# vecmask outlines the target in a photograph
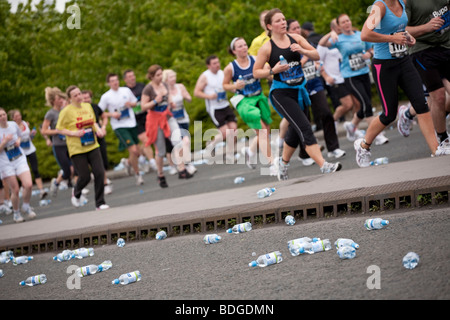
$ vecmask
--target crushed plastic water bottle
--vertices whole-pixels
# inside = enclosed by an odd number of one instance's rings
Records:
[[[123,238],[119,238],[117,241],[117,246],[120,247],[124,247],[125,245],[125,240]]]
[[[334,244],[336,248],[337,249],[338,249],[345,246],[349,246],[354,248],[357,249],[359,248],[359,244],[356,243],[352,240],[350,239],[340,238],[336,240]]]
[[[0,255],[0,264],[4,264],[7,263],[14,258],[13,253],[12,251],[3,251]]]
[[[286,224],[291,226],[295,224],[296,222],[295,218],[291,215],[287,215],[285,218],[285,222]]]
[[[4,276],[4,273],[2,269],[0,269],[0,278]]]
[[[134,272],[123,274],[117,279],[112,280],[112,284],[118,284],[127,285],[127,284],[136,282],[141,280],[141,275],[139,271],[134,271]]]
[[[95,274],[95,273],[105,271],[111,268],[113,266],[112,265],[111,261],[107,260],[102,263],[103,264],[97,265],[90,265],[79,268],[75,270],[76,275],[81,278],[82,277]]]
[[[234,180],[234,184],[240,184],[244,182],[245,180],[245,178],[243,177],[236,177]]]
[[[69,250],[65,250],[53,257],[53,260],[61,262],[64,261],[68,261],[76,257],[73,251]]]
[[[33,258],[32,256],[18,256],[20,257],[15,257],[12,259],[13,265],[25,264],[34,259]]]
[[[323,240],[319,240],[315,242],[312,242],[312,248],[314,252],[314,253],[331,250],[333,248],[329,239],[325,239]]]
[[[367,230],[374,230],[381,229],[389,224],[389,222],[390,221],[379,218],[376,218],[372,219],[368,219],[366,220],[364,225]]]
[[[353,259],[356,255],[356,250],[354,247],[350,246],[341,246],[343,247],[339,247],[337,251],[338,256],[342,259]]]
[[[276,189],[274,188],[266,188],[259,190],[257,193],[257,197],[259,198],[263,198],[271,196],[274,191],[275,193]]]
[[[94,256],[94,249],[92,248],[81,248],[73,251],[75,258],[82,259],[88,257]]]
[[[47,282],[47,278],[45,274],[42,274],[30,277],[29,277],[24,281],[19,282],[19,285],[22,286],[34,286],[39,284],[43,284]]]
[[[409,252],[408,254],[404,256],[402,262],[404,267],[408,269],[413,269],[418,265],[419,261],[420,260],[418,255],[417,254],[413,252]]]
[[[227,230],[227,233],[241,233],[246,232],[252,230],[252,224],[249,222],[244,222],[246,223],[237,224]]]
[[[167,235],[165,231],[163,230],[159,231],[156,235],[156,239],[159,240],[163,240],[167,238]]]
[[[294,244],[288,245],[289,252],[290,252],[292,256],[297,256],[304,253],[313,254],[314,254],[312,243],[308,242],[295,242]]]
[[[260,256],[257,259],[249,263],[250,268],[251,267],[255,267],[257,266],[261,267],[265,267],[270,265],[279,263],[283,261],[282,255],[280,251],[276,251]]]
[[[209,235],[205,235],[204,239],[203,237],[203,242],[206,244],[210,244],[217,243],[221,241],[221,236],[219,236],[216,234],[207,234]]]
[[[386,157],[381,157],[383,158],[378,158],[370,162],[371,167],[372,166],[376,166],[380,165],[387,164],[389,163],[389,159]]]
[[[47,206],[51,203],[51,199],[44,199],[40,200],[39,204],[42,208],[42,206]]]

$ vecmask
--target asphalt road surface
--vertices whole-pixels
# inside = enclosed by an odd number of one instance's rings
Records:
[[[446,206],[441,208],[417,209],[392,213],[377,213],[391,222],[385,229],[369,231],[364,228],[364,222],[370,215],[357,214],[311,222],[298,223],[292,227],[282,224],[253,230],[240,234],[220,233],[222,241],[216,244],[206,245],[202,241],[204,234],[182,236],[160,240],[129,242],[122,248],[112,245],[96,247],[94,256],[83,259],[58,262],[51,260],[55,253],[44,253],[37,255],[28,264],[15,266],[10,263],[1,265],[5,275],[0,280],[0,299],[33,300],[37,299],[50,300],[171,300],[172,304],[163,313],[173,319],[177,308],[188,302],[199,307],[207,303],[200,300],[229,301],[241,300],[241,304],[249,304],[257,300],[329,300],[404,300],[415,299],[448,300],[450,296],[450,252],[449,247],[450,209]],[[360,245],[355,258],[350,260],[340,260],[335,249],[310,255],[290,256],[286,241],[305,236],[329,239],[333,244],[337,238],[351,238]],[[82,278],[76,278],[71,268],[101,263],[106,260],[112,261],[112,269]],[[281,251],[283,258],[281,263],[263,268],[252,268],[247,265],[258,256],[277,250]],[[122,274],[139,270],[143,280],[124,286],[110,283]],[[21,287],[18,283],[30,276],[45,273],[48,279],[47,283],[33,287]],[[420,257],[419,265],[413,271],[402,267],[402,257],[411,251],[416,252]]]
[[[112,207],[118,207],[157,200],[169,199],[225,189],[239,189],[239,187],[267,183],[268,188],[278,178],[260,174],[261,169],[268,166],[258,165],[254,171],[250,169],[242,162],[244,158],[240,158],[241,164],[201,164],[196,166],[198,170],[193,178],[186,180],[166,174],[169,188],[161,189],[157,183],[156,172],[151,172],[144,175],[145,184],[141,186],[136,186],[134,177],[125,177],[113,180],[113,193],[105,196],[106,202]],[[386,136],[390,139],[387,144],[372,147],[372,158],[388,157],[390,162],[397,162],[430,157],[430,153],[425,141],[417,125],[415,125],[408,138],[401,137],[394,123],[393,129],[386,129]],[[71,205],[71,189],[59,191],[56,197],[50,197],[51,205],[43,207],[39,207],[39,198],[35,195],[31,200],[31,204],[37,215],[37,219],[87,211],[95,210],[93,181],[86,187],[91,190],[87,197],[89,202],[85,207],[75,208]],[[342,163],[343,171],[358,168],[355,159],[355,153],[352,142],[341,136],[339,140],[341,149],[345,150],[347,154],[342,158],[338,160],[327,158],[327,150],[322,151],[325,159],[332,162],[338,161]],[[291,160],[289,171],[289,178],[296,178],[320,174],[319,167],[315,164],[308,167],[303,166],[298,159],[298,152],[296,152]],[[4,224],[14,223],[11,215],[7,216],[3,215],[0,218]],[[234,184],[234,179],[238,176],[246,177],[244,184],[238,185]],[[323,140],[319,140],[319,144],[324,144]]]

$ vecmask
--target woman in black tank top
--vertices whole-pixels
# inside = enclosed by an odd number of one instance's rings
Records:
[[[291,157],[300,142],[304,146],[307,153],[318,165],[323,173],[335,172],[341,169],[341,163],[332,164],[325,161],[312,131],[310,123],[302,110],[310,104],[309,96],[305,87],[306,83],[301,65],[301,59],[303,54],[311,60],[319,60],[319,55],[315,48],[302,36],[295,34],[288,34],[286,20],[282,12],[278,9],[273,9],[266,13],[265,22],[271,41],[266,42],[258,52],[253,72],[255,78],[266,78],[273,75],[274,79],[271,89],[270,97],[272,104],[278,113],[290,123],[284,144],[282,159],[280,159],[280,168],[278,176],[279,180],[287,180],[287,167]],[[283,63],[279,60],[281,54],[288,63]],[[270,70],[264,69],[266,63],[270,64]]]

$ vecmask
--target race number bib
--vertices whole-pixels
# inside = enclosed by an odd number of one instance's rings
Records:
[[[401,45],[390,42],[389,45],[389,51],[392,57],[395,58],[401,58],[407,55],[408,55],[408,51],[406,45]],[[396,33],[392,33],[391,35],[395,34]]]
[[[317,70],[314,61],[310,60],[308,60],[303,66],[303,70],[305,77],[306,80],[308,81],[313,79],[317,77]]]
[[[125,119],[130,117],[129,110],[129,108],[125,106],[124,106],[120,108],[120,119]]]
[[[82,147],[83,146],[87,146],[91,145],[95,143],[95,139],[94,132],[92,128],[86,128],[88,129],[84,129],[85,133],[82,137],[80,137]]]
[[[257,79],[251,78],[253,79],[245,80],[245,86],[243,89],[243,95],[247,97],[259,95],[261,92],[261,87],[260,83]]]
[[[5,148],[5,151],[9,160],[9,161],[13,161],[17,159],[22,156],[22,152],[21,152],[20,148],[14,145],[10,145]]]
[[[175,119],[180,120],[185,118],[184,113],[184,106],[183,102],[178,102],[177,104],[176,102],[175,108],[172,109],[172,114]]]
[[[20,147],[24,149],[29,149],[31,146],[30,140],[28,139],[23,139],[25,140],[21,140]]]
[[[217,102],[222,102],[220,101],[226,100],[226,92],[222,89],[218,89],[216,90],[217,96]]]
[[[300,84],[305,78],[303,70],[301,66],[300,65],[296,65],[283,72],[280,73],[280,80],[288,84],[293,85]]]
[[[360,53],[352,54],[349,57],[349,64],[352,71],[357,71],[365,67],[366,67],[366,65],[365,61],[362,56],[363,56],[363,53],[361,51]]]

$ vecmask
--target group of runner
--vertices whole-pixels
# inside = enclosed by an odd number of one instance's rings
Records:
[[[326,161],[312,129],[310,112],[323,129],[329,159],[344,157],[346,152],[340,149],[335,124],[349,111],[353,112],[351,120],[344,123],[348,139],[353,142],[359,167],[369,167],[371,144],[380,145],[388,142],[382,131],[397,119],[399,132],[407,138],[412,120],[415,116],[432,156],[450,155],[450,145],[445,119],[450,110],[448,93],[450,89],[450,9],[448,0],[428,2],[417,0],[376,0],[361,31],[355,29],[348,14],[341,14],[330,23],[330,32],[322,37],[315,33],[312,23],[299,24],[295,19],[287,20],[280,9],[261,12],[260,19],[264,32],[252,41],[250,49],[242,36],[231,39],[229,50],[236,58],[222,70],[219,58],[213,54],[206,59],[207,70],[198,77],[193,96],[205,100],[207,111],[219,132],[208,146],[211,150],[221,141],[227,141],[226,158],[231,157],[236,145],[237,119],[232,105],[246,124],[255,131],[255,137],[243,151],[248,166],[254,170],[257,163],[256,154],[260,151],[268,160],[270,174],[281,180],[288,180],[288,166],[294,152],[300,145],[300,157],[305,165],[317,164],[323,174],[341,170],[342,164]],[[159,185],[163,188],[169,187],[163,171],[163,158],[170,157],[173,146],[178,144],[191,145],[187,134],[182,133],[189,129],[189,116],[183,102],[192,100],[184,85],[176,83],[176,73],[153,64],[147,71],[148,84],[137,83],[133,70],[126,70],[123,76],[126,86],[121,88],[118,74],[108,74],[106,81],[111,89],[102,95],[98,106],[92,103],[92,93],[70,85],[65,93],[57,88],[46,88],[46,101],[51,108],[45,116],[41,130],[61,169],[61,173],[51,181],[50,190],[53,194],[61,182],[75,179],[71,201],[76,208],[88,203],[83,191],[94,175],[96,209],[109,209],[103,196],[110,186],[106,175],[107,157],[104,139],[108,122],[119,140],[119,150],[128,150],[129,157],[121,161],[130,174],[134,174],[138,185],[144,183],[139,167],[139,157],[145,157],[155,165]],[[9,187],[15,222],[32,219],[36,216],[29,205],[32,185],[31,173],[27,163],[28,158],[42,199],[46,196],[39,174],[34,147],[31,140],[36,131],[30,129],[18,110],[11,110],[9,122],[5,110],[0,107],[0,175]],[[269,132],[272,121],[270,105],[281,116],[280,133],[281,155],[272,155]],[[190,179],[197,169],[182,157],[182,152],[175,152],[179,179]],[[382,106],[381,114],[374,116],[371,100],[371,81],[375,82]],[[398,107],[399,87],[403,90],[411,103],[407,106]],[[4,204],[3,189],[0,185],[0,212],[10,213],[11,209]],[[268,79],[270,87],[269,97],[264,96],[260,79]],[[365,119],[369,125],[364,136],[358,129],[358,124]],[[23,187],[23,205],[19,208],[19,187],[17,176]],[[336,106],[333,114],[327,102],[325,90]],[[178,129],[183,129],[176,139],[172,133]],[[234,92],[233,97],[228,101],[226,91]]]

